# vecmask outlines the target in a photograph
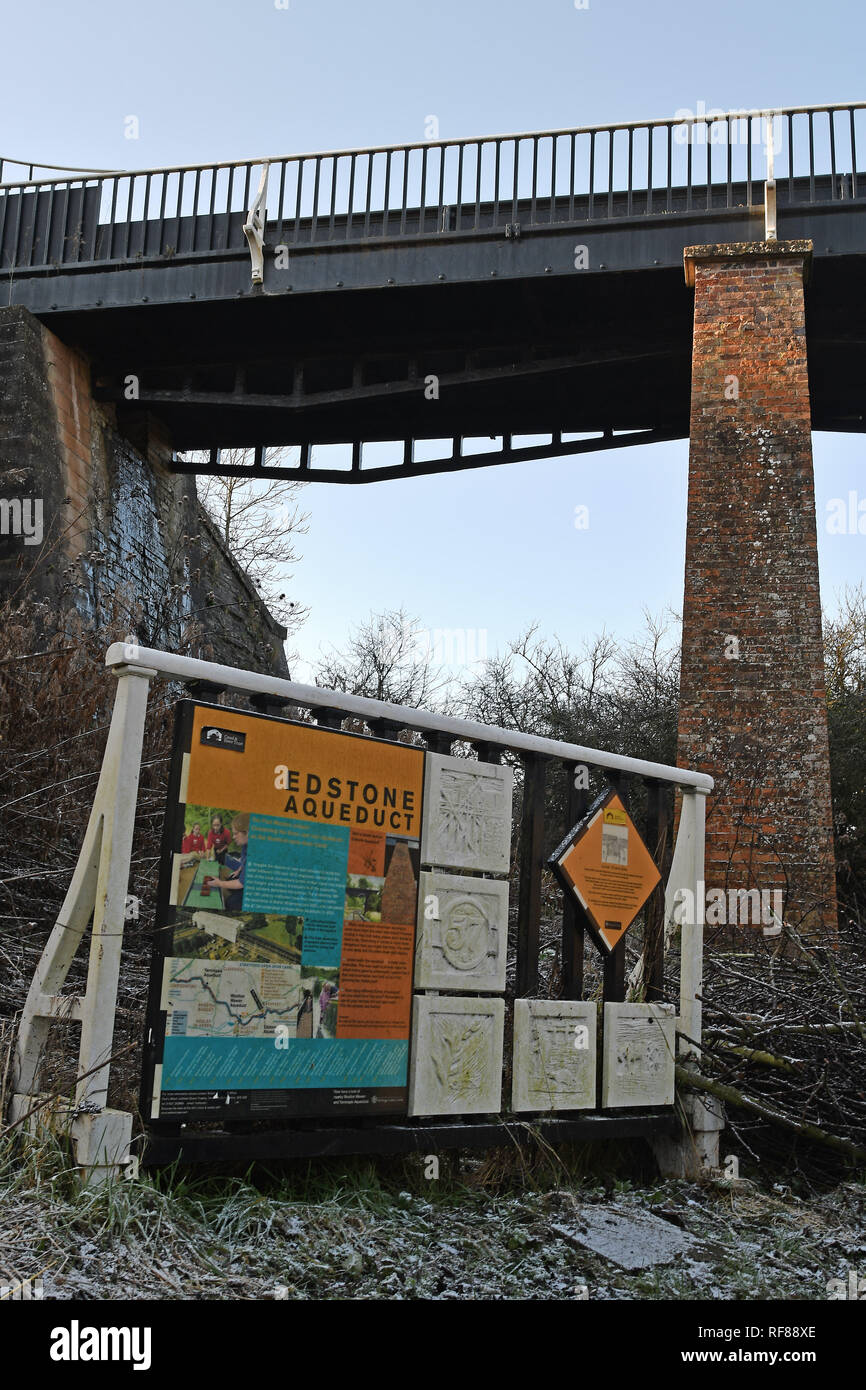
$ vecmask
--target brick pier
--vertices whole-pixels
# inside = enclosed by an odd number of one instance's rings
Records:
[[[831,804],[803,287],[810,267],[811,242],[797,241],[690,247],[685,252],[686,278],[695,291],[688,507],[678,761],[710,773],[717,784],[708,806],[706,888],[783,890],[785,920],[813,935],[833,934],[836,924]]]

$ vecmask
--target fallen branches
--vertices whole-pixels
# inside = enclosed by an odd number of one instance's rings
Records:
[[[866,1149],[808,1123],[801,1123],[782,1113],[743,1095],[732,1086],[708,1079],[684,1067],[676,1066],[675,1071],[676,1079],[682,1086],[708,1093],[728,1104],[744,1109],[771,1123],[779,1125],[810,1140],[828,1146],[858,1162],[866,1162]]]
[[[866,938],[855,916],[841,904],[837,947],[821,950],[788,926],[782,951],[778,941],[764,941],[758,933],[735,949],[706,947],[702,999],[704,1015],[700,1076],[691,1082],[741,1112],[736,1129],[750,1159],[781,1161],[789,1173],[794,1166],[815,1177],[831,1177],[842,1163],[866,1163]],[[667,998],[676,998],[675,961],[669,961],[671,976],[666,979]]]

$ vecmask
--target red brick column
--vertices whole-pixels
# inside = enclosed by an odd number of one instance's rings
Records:
[[[415,922],[417,885],[411,860],[407,846],[400,841],[394,847],[389,867],[384,882],[382,895],[381,922],[402,925]]]
[[[811,934],[835,931],[836,913],[830,788],[803,288],[811,256],[810,241],[692,247],[685,250],[686,278],[695,290],[688,509],[678,761],[711,773],[717,785],[708,805],[706,887],[724,890],[730,915],[730,890],[782,891],[785,920]],[[714,937],[711,913],[707,939]]]

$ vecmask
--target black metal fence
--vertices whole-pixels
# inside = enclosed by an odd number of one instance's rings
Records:
[[[294,247],[491,233],[517,235],[529,228],[713,211],[763,203],[768,143],[773,142],[778,206],[826,205],[866,197],[866,170],[858,171],[858,146],[866,149],[866,102],[746,113],[707,113],[594,128],[439,141],[264,160],[132,172],[54,171],[0,157],[0,269],[115,263],[173,257],[206,257],[245,250],[243,223],[267,168],[267,243]]]

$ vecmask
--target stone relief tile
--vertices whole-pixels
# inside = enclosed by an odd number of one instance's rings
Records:
[[[675,1033],[676,1027],[675,1007],[670,1004],[640,1004],[606,1003],[604,1009],[602,1108],[637,1106],[672,1105],[674,1100]]]
[[[499,1113],[501,1106],[504,1019],[504,1003],[501,999],[416,996],[414,1000],[409,1089],[409,1114],[413,1116],[445,1114]]]
[[[433,866],[502,874],[507,873],[510,865],[511,818],[513,778],[510,768],[442,755],[427,753],[421,849],[422,862]]]
[[[596,1054],[597,1009],[595,1004],[576,1001],[515,1000],[512,1088],[512,1110],[558,1111],[596,1108]]]
[[[508,883],[495,880],[422,871],[420,877],[415,974],[415,988],[484,992],[504,991],[505,986],[508,919]]]

